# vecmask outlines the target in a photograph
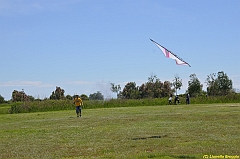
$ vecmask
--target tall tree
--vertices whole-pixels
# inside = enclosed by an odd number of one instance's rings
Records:
[[[167,97],[171,94],[173,94],[174,90],[172,89],[171,88],[173,84],[168,81],[165,81],[163,84],[162,98],[163,97]]]
[[[146,89],[147,91],[146,84],[142,84],[139,88],[139,92],[140,98],[147,98],[148,96],[147,92]]]
[[[123,97],[127,99],[135,99],[139,98],[140,94],[138,90],[138,87],[137,87],[135,82],[128,82],[125,86],[121,94],[122,94]]]
[[[172,85],[169,81],[161,82],[159,78],[158,79],[156,75],[152,75],[152,76],[148,78],[148,82],[144,84],[142,84],[139,88],[140,97],[143,98],[157,98],[166,97],[173,93],[174,91],[171,89]]]
[[[97,91],[97,93],[90,94],[89,97],[90,100],[104,100],[104,97],[100,91]]]
[[[206,82],[207,86],[207,91],[208,95],[226,95],[230,93],[232,89],[232,81],[227,75],[227,74],[222,71],[219,71],[221,72],[211,74],[207,76]]]
[[[66,95],[66,99],[68,100],[72,100],[73,99],[71,95],[67,94],[69,95]]]
[[[148,78],[148,82],[146,84],[146,88],[148,96],[148,97],[153,98],[158,98],[162,97],[163,89],[163,84],[160,80],[156,75],[150,75],[152,76]]]
[[[119,93],[121,90],[121,86],[119,85],[115,85],[114,83],[110,83],[111,85],[111,91],[115,93],[117,93],[117,98],[119,98]]]
[[[177,96],[177,90],[180,90],[182,86],[182,79],[180,79],[180,77],[176,75],[174,80],[173,81],[173,85]]]
[[[64,89],[59,88],[61,87],[56,86],[56,90],[52,92],[52,96],[51,94],[50,99],[57,100],[64,99],[64,93],[65,93]]]
[[[197,74],[192,74],[188,77],[190,77],[190,81],[188,81],[188,93],[193,97],[194,97],[201,94],[203,85],[202,85],[196,75]]]
[[[80,94],[80,98],[83,100],[89,100],[89,98],[86,94],[82,94],[81,96]]]
[[[227,95],[232,89],[232,80],[230,79],[229,78],[226,73],[225,73],[222,71],[218,72],[217,80],[218,82],[219,91],[220,95]]]
[[[14,90],[12,93],[12,100],[13,102],[24,101],[28,101],[29,100],[29,96],[26,95],[24,91],[25,90],[20,91]]]
[[[219,92],[218,87],[218,85],[216,79],[216,73],[211,73],[213,74],[207,75],[207,78],[205,83],[207,84],[207,94],[210,95],[215,96],[213,95],[218,95],[218,90]]]

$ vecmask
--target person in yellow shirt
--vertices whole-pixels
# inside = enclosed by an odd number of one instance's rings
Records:
[[[77,95],[76,94],[74,101],[75,106],[76,104],[76,113],[78,118],[80,116],[81,118],[81,112],[83,104],[83,102],[79,96]]]

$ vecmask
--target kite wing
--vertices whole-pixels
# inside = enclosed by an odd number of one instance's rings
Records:
[[[179,57],[175,54],[168,50],[167,49],[156,42],[154,40],[150,39],[153,43],[157,45],[157,46],[163,53],[167,58],[170,58],[175,60],[177,65],[186,65],[190,67],[191,67],[188,63]]]

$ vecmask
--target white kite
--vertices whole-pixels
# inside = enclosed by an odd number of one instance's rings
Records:
[[[179,57],[175,54],[168,50],[167,49],[156,42],[154,40],[150,39],[151,41],[157,45],[157,46],[163,53],[167,58],[170,58],[175,60],[177,65],[186,65],[190,67],[191,67],[188,63]]]

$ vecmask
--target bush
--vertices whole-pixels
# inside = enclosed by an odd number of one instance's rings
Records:
[[[9,111],[9,113],[21,113],[34,112],[38,112],[51,111],[66,110],[75,109],[73,104],[72,100],[46,100],[42,101],[37,101],[29,102],[13,103]]]
[[[0,94],[0,104],[3,103],[5,103],[4,96],[3,98]]]
[[[190,101],[191,104],[206,104],[221,103],[239,103],[240,101],[240,94],[228,94],[230,95],[222,96],[200,96],[195,98],[191,98]]]

